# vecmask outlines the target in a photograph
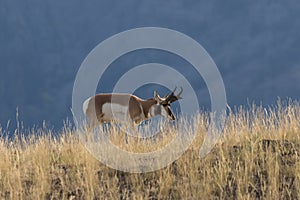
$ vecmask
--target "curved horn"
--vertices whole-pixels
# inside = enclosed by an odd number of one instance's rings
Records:
[[[178,87],[175,87],[171,94],[174,94],[177,88]]]
[[[176,86],[172,92],[168,94],[168,92],[164,97],[167,102],[168,101],[168,97],[173,96],[175,91],[176,91],[177,87]]]
[[[174,92],[175,92],[177,87],[175,87],[173,91],[167,95],[165,97],[165,102],[169,102],[174,96]]]
[[[183,91],[183,88],[181,87],[179,88],[181,89],[180,92],[176,95],[178,99],[179,98],[182,99],[181,95]]]

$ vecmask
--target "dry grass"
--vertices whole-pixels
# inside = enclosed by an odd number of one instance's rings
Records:
[[[295,102],[289,102],[285,106],[280,103],[275,107],[267,110],[260,107],[254,106],[250,109],[246,110],[239,108],[234,112],[230,112],[227,118],[223,136],[209,154],[203,159],[199,159],[199,149],[208,125],[207,119],[205,115],[199,117],[199,126],[197,138],[183,156],[172,164],[155,172],[139,174],[131,174],[111,169],[100,163],[90,155],[78,139],[76,132],[66,127],[59,138],[51,137],[50,131],[43,130],[39,137],[34,130],[27,138],[20,136],[11,141],[1,137],[0,142],[0,199],[7,199],[300,199],[300,105]],[[132,145],[142,152],[148,147],[140,141],[144,145],[135,144],[136,141],[130,141],[122,147],[128,148]],[[116,144],[125,140],[116,137],[112,138]],[[164,142],[162,137],[159,141]]]

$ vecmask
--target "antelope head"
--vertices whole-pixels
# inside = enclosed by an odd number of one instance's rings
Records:
[[[183,91],[183,90],[182,86],[180,92],[176,95],[174,94],[176,90],[176,86],[175,88],[171,93],[164,96],[165,97],[160,97],[156,90],[154,93],[154,98],[157,102],[157,108],[156,108],[158,113],[163,116],[171,120],[175,120],[175,117],[171,109],[171,104],[176,101],[180,99],[182,99],[181,95]]]

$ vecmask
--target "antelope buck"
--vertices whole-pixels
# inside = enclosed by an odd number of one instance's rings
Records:
[[[83,104],[83,111],[87,118],[90,125],[94,126],[98,124],[102,124],[104,122],[129,122],[136,125],[146,120],[158,115],[162,115],[170,120],[175,120],[175,117],[171,109],[171,104],[177,100],[182,99],[181,95],[183,91],[182,87],[180,91],[177,95],[175,95],[176,87],[170,94],[160,97],[156,90],[154,93],[154,97],[146,100],[140,98],[135,95],[124,93],[98,94],[94,96],[87,99]]]

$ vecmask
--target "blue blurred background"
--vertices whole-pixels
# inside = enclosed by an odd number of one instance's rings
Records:
[[[9,130],[16,126],[16,108],[18,108],[19,120],[23,122],[25,127],[40,126],[44,120],[47,126],[56,130],[63,126],[63,120],[72,116],[70,110],[73,83],[78,69],[86,56],[100,42],[117,33],[136,27],[155,26],[173,29],[186,34],[196,40],[204,47],[214,60],[220,71],[224,81],[229,105],[245,105],[249,102],[261,103],[265,106],[276,103],[278,97],[284,98],[290,97],[299,101],[300,95],[300,3],[296,1],[278,1],[274,0],[258,1],[243,1],[237,0],[229,1],[179,0],[175,1],[169,0],[162,1],[156,0],[147,1],[131,0],[122,1],[74,0],[70,1],[34,0],[0,0],[0,124],[4,128],[10,120]],[[184,61],[177,58],[173,55],[152,50],[137,52],[115,61],[111,67],[115,66],[114,74],[107,72],[107,80],[113,80],[127,68],[143,63],[156,62],[178,67],[187,65]],[[204,109],[210,106],[209,96],[204,82],[199,81],[197,90],[202,97],[201,102]],[[152,91],[149,86],[147,92],[143,94],[145,98],[152,96]],[[110,87],[105,87],[109,93]]]

